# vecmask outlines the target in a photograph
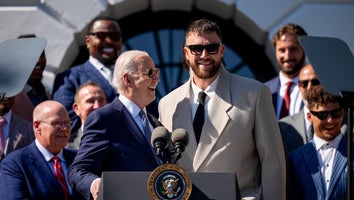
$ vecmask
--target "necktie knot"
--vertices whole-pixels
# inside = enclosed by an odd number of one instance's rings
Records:
[[[0,155],[4,152],[6,144],[6,140],[4,130],[3,132],[3,127],[6,123],[6,119],[1,117],[0,118]]]
[[[199,92],[198,97],[198,102],[204,106],[206,97],[207,96],[205,92]]]
[[[0,128],[2,128],[6,123],[7,122],[5,118],[0,117]]]

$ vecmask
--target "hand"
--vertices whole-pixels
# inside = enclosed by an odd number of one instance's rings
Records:
[[[94,200],[97,200],[99,192],[99,188],[101,183],[101,178],[98,178],[94,180],[91,186],[90,191],[92,196]]]

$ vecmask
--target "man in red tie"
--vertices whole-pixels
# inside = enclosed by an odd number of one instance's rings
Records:
[[[280,69],[278,76],[264,83],[270,88],[272,95],[273,105],[275,109],[277,118],[280,119],[286,116],[296,114],[303,106],[301,95],[298,86],[298,75],[300,71],[305,64],[305,54],[303,50],[298,41],[298,38],[307,34],[304,29],[300,26],[296,24],[289,23],[281,27],[274,35],[272,39],[273,45],[275,49],[275,56]]]
[[[63,105],[55,101],[44,101],[35,108],[33,114],[33,127],[35,134],[35,141],[31,144],[6,156],[1,164],[0,175],[0,195],[2,199],[49,199],[56,200],[82,199],[82,197],[71,188],[67,180],[67,169],[74,159],[76,152],[72,150],[64,149],[71,135],[71,122],[67,111]]]

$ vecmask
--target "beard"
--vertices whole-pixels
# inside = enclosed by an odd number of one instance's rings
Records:
[[[209,79],[214,77],[219,71],[222,65],[222,61],[221,60],[217,61],[209,59],[209,60],[206,61],[212,61],[212,67],[204,68],[202,69],[199,67],[198,60],[194,62],[191,62],[187,60],[186,61],[188,65],[193,71],[193,72],[198,78],[203,79]]]
[[[278,63],[281,68],[281,71],[286,74],[290,76],[297,75],[300,71],[304,65],[305,63],[305,55],[303,55],[300,60],[298,60],[294,66],[294,67],[289,68],[283,67],[283,63]]]

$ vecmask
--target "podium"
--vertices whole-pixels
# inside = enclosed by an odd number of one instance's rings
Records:
[[[127,199],[146,200],[151,199],[148,193],[147,185],[149,176],[150,176],[151,172],[103,172],[100,191],[98,199],[101,200],[123,200]],[[192,192],[189,200],[240,200],[241,196],[238,185],[236,175],[235,173],[212,173],[202,172],[200,173],[192,172],[188,173],[192,181]]]

